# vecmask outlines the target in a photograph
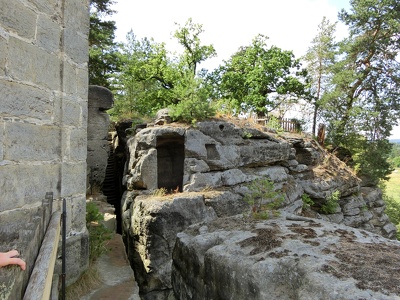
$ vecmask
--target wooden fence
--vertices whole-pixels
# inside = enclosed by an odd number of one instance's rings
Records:
[[[298,133],[301,132],[301,124],[297,121],[292,119],[284,118],[276,118],[276,120],[283,131],[288,132]],[[256,118],[256,123],[261,124],[267,125],[269,123],[270,119],[271,118],[266,118],[262,119]]]

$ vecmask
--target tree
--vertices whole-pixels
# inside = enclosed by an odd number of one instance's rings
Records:
[[[350,36],[340,43],[340,60],[333,66],[332,91],[326,95],[327,104],[325,117],[330,123],[328,128],[329,138],[334,147],[342,146],[350,150],[355,158],[355,162],[359,167],[359,172],[376,181],[380,178],[385,178],[391,171],[390,167],[385,165],[385,160],[391,150],[385,141],[390,136],[390,132],[400,116],[400,65],[398,59],[400,44],[400,3],[396,0],[351,0],[352,7],[351,12],[341,11],[339,19],[349,26]],[[377,165],[382,166],[377,170]],[[373,158],[374,163],[370,163]]]
[[[89,84],[104,86],[108,88],[112,88],[112,84],[111,81],[115,73],[119,71],[120,61],[118,45],[114,42],[116,26],[115,25],[115,21],[110,21],[104,20],[104,17],[111,15],[115,12],[109,8],[115,2],[111,0],[91,0],[90,5],[90,20],[89,43]]]
[[[268,38],[262,35],[258,35],[252,42],[251,46],[241,47],[232,57],[216,70],[208,77],[208,81],[214,84],[213,96],[216,100],[221,98],[228,99],[234,103],[239,110],[242,108],[246,110],[253,109],[259,114],[266,114],[286,102],[296,101],[298,98],[306,95],[306,71],[301,69],[300,61],[295,59],[292,51],[286,51],[274,46],[268,47],[266,42]]]
[[[151,115],[160,108],[171,107],[171,116],[178,120],[190,122],[213,115],[213,111],[209,105],[207,91],[204,86],[202,77],[197,74],[197,67],[199,63],[216,54],[212,45],[206,46],[201,45],[199,36],[202,31],[202,25],[194,24],[190,18],[185,26],[178,29],[174,35],[185,50],[182,55],[174,56],[166,50],[165,44],[160,44],[151,39],[138,40],[132,31],[127,35],[127,42],[123,47],[123,59],[124,63],[119,78],[121,84],[118,98],[118,102],[123,101],[124,105],[118,103],[119,107],[128,107],[146,115]]]
[[[179,28],[175,32],[174,36],[178,41],[184,48],[183,61],[192,72],[195,77],[197,74],[197,67],[199,63],[215,56],[216,56],[216,51],[212,45],[202,45],[200,40],[199,35],[204,32],[201,24],[194,24],[190,17],[183,28],[177,22],[176,24]]]
[[[318,26],[318,32],[312,41],[310,46],[304,58],[307,63],[307,68],[309,76],[312,78],[311,83],[312,104],[313,108],[312,133],[315,137],[318,112],[322,104],[322,96],[328,88],[330,76],[330,68],[335,60],[336,44],[334,41],[334,35],[336,26],[336,22],[332,24],[325,16]]]

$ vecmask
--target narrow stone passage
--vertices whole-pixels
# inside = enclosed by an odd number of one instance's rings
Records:
[[[104,254],[97,260],[96,265],[101,280],[103,284],[100,288],[92,291],[87,295],[81,298],[81,300],[100,300],[98,299],[107,300],[140,300],[139,293],[139,289],[135,280],[133,271],[131,268],[125,252],[125,247],[120,234],[114,234],[113,238],[107,243],[107,248],[111,250]]]

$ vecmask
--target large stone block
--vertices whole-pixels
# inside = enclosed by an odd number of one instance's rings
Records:
[[[64,62],[63,67],[63,92],[74,96],[77,90],[77,82],[76,71],[75,67],[71,65],[67,62]]]
[[[0,115],[5,116],[9,116],[23,118],[33,118],[47,123],[51,122],[52,117],[53,105],[54,105],[52,95],[47,91],[34,87],[19,83],[2,80],[0,80],[1,100],[0,111]]]
[[[9,75],[19,80],[29,82],[54,90],[58,90],[60,86],[60,63],[57,56],[49,53],[38,47],[10,36],[9,45],[9,49],[13,49],[9,53],[9,62],[8,66],[9,70]]]
[[[3,159],[4,159],[3,155],[4,151],[3,152],[4,144],[4,140],[3,142],[4,136],[4,122],[1,122],[0,120],[0,166]]]
[[[16,32],[20,36],[24,38],[33,39],[35,35],[37,14],[31,9],[23,4],[23,1],[17,0],[12,1],[6,0],[0,0],[0,19],[3,26],[10,31]]]
[[[83,36],[87,36],[89,32],[89,0],[69,0],[65,1],[64,8],[64,18],[65,26],[70,29]]]
[[[396,241],[391,241],[364,231],[318,220],[291,221],[282,219],[272,220],[249,224],[238,218],[224,218],[206,225],[200,224],[194,225],[185,232],[178,233],[173,253],[172,284],[177,299],[238,299],[252,299],[256,300],[273,299],[291,300],[332,299],[350,300],[357,299],[382,300],[399,299],[399,278],[397,270],[400,265],[400,244]]]
[[[32,4],[37,9],[43,13],[50,15],[52,15],[56,12],[58,14],[60,14],[60,8],[61,7],[57,6],[58,1],[56,0],[28,0],[28,2]]]
[[[34,203],[39,199],[43,199],[47,191],[52,191],[56,192],[60,183],[60,169],[58,165],[54,164],[26,164],[4,164],[0,166],[0,191],[0,212],[13,209]]]
[[[78,64],[84,64],[88,62],[88,42],[86,36],[81,35],[77,34],[76,30],[69,28],[65,28],[64,33],[64,49],[67,56],[73,61]]]
[[[37,28],[36,39],[39,47],[43,48],[49,52],[53,52],[54,53],[59,51],[60,45],[61,26],[56,22],[48,16],[44,15],[38,15]]]
[[[100,111],[96,108],[89,107],[88,110],[88,140],[90,140],[107,139],[108,135],[108,131],[110,123],[110,119],[108,114],[104,112]]]
[[[70,133],[69,146],[69,159],[73,161],[78,161],[76,160],[84,161],[86,160],[87,154],[87,140],[86,135],[87,137],[86,129],[72,129]]]
[[[81,98],[83,100],[87,101],[88,97],[88,74],[87,69],[76,68],[77,86],[77,96]],[[88,106],[86,103],[86,107]]]
[[[203,196],[199,194],[179,194],[174,197],[167,199],[140,197],[135,199],[131,209],[132,213],[131,224],[131,235],[135,237],[136,245],[136,254],[134,255],[138,260],[138,272],[135,276],[138,282],[142,292],[146,293],[171,288],[171,266],[172,252],[175,244],[176,234],[193,224],[200,222],[207,222],[213,220],[217,217],[213,209],[205,205]],[[145,298],[143,299],[167,299],[165,298]]]
[[[89,107],[92,108],[97,108],[97,110],[106,110],[111,108],[113,104],[114,100],[114,98],[112,92],[108,89],[104,87],[94,85],[90,85],[89,88],[89,92],[88,96],[89,100]]]
[[[86,191],[86,161],[82,162],[70,163],[64,163],[62,166],[62,195],[65,196],[79,194]]]
[[[83,218],[83,216],[86,216],[86,196],[84,195],[77,195],[70,198],[69,199],[71,202],[71,229],[72,231],[81,232],[85,230],[86,226],[86,218]]]
[[[53,126],[37,126],[33,124],[13,122],[14,123],[6,123],[5,130],[4,147],[4,159],[12,161],[51,161],[59,159],[59,156],[61,152],[59,139],[60,135],[60,128]]]
[[[3,37],[0,34],[0,76],[4,76],[5,74],[5,70],[7,54],[8,51],[7,46],[7,40]]]
[[[82,127],[83,126],[82,121],[82,105],[76,97],[63,97],[65,98],[61,99],[62,103],[61,102],[62,107],[61,116],[62,124],[68,126],[78,127]]]

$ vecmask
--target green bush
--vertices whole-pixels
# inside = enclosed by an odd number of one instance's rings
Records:
[[[383,197],[384,203],[385,201],[386,207],[385,212],[389,218],[389,219],[397,228],[397,239],[400,240],[400,203],[395,200],[393,200],[395,199],[384,194]]]
[[[284,201],[284,197],[282,193],[276,190],[275,192],[274,183],[266,178],[261,178],[253,181],[248,185],[249,191],[245,196],[244,200],[250,204],[251,208],[251,215],[256,219],[268,219],[271,214],[275,216],[279,213],[275,210],[281,206]]]
[[[326,201],[321,207],[321,212],[325,214],[331,214],[335,213],[338,206],[338,202],[340,198],[340,193],[339,191],[335,191],[328,197],[327,197]]]
[[[266,127],[276,130],[277,133],[280,134],[284,132],[283,127],[282,129],[281,123],[279,119],[273,116],[271,116],[268,121],[266,125]]]
[[[215,115],[215,111],[210,105],[207,101],[203,101],[199,99],[195,98],[193,99],[187,99],[169,107],[170,109],[170,115],[173,120],[188,123],[194,124],[198,121],[204,120],[212,117]]]
[[[304,193],[301,197],[303,202],[303,209],[305,209],[309,208],[314,205],[315,205],[314,201],[312,200],[308,194]]]
[[[100,256],[108,251],[104,243],[112,238],[112,231],[106,228],[101,222],[105,218],[99,211],[97,205],[93,202],[87,202],[86,207],[86,223],[89,233],[89,259],[91,263],[93,262]]]

